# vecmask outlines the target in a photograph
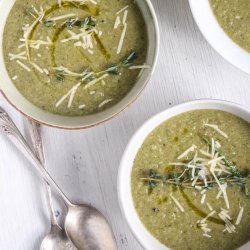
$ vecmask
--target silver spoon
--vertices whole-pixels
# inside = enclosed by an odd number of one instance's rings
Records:
[[[62,198],[67,206],[68,210],[65,220],[64,227],[67,234],[70,239],[79,250],[117,250],[117,248],[113,233],[107,221],[103,215],[95,208],[91,206],[85,204],[81,205],[76,205],[72,204],[45,169],[41,163],[37,158],[20,132],[5,111],[0,108],[0,129],[3,133],[7,135],[8,137],[36,168],[40,174],[50,186],[54,188]]]
[[[44,238],[41,244],[40,249],[41,250],[77,250],[73,244],[69,239],[66,234],[65,230],[60,227],[57,221],[55,213],[53,206],[51,191],[50,187],[46,182],[46,195],[48,207],[49,212],[51,221],[51,225],[49,234]],[[35,153],[37,157],[43,165],[45,168],[45,160],[43,148],[40,128],[40,124],[37,123],[31,120],[28,120],[30,134]]]

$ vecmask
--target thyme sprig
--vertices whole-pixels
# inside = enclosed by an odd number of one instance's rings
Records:
[[[250,198],[250,191],[247,185],[248,180],[250,180],[250,176],[249,171],[239,172],[236,165],[234,164],[224,156],[219,148],[212,144],[212,140],[206,137],[202,137],[203,142],[209,146],[209,152],[211,152],[213,148],[215,154],[215,158],[211,159],[207,159],[203,162],[197,158],[197,153],[191,161],[187,163],[185,162],[181,163],[181,167],[184,169],[182,172],[171,172],[167,174],[163,174],[153,169],[149,169],[144,176],[139,179],[148,186],[148,193],[150,194],[154,188],[160,185],[171,185],[175,187],[180,187],[194,189],[201,191],[205,189],[209,190],[220,185],[227,184],[227,186],[240,186],[244,192],[246,196]],[[224,167],[220,171],[224,174],[219,174],[215,177],[209,172],[215,170],[210,170],[210,166],[206,165],[211,160],[218,159],[219,156],[221,163]],[[200,174],[202,170],[204,174]]]
[[[147,184],[150,193],[151,193],[153,188],[163,184],[166,185],[172,185],[176,187],[182,187],[192,189],[196,189],[197,185],[198,186],[202,188],[199,190],[207,189],[211,189],[215,187],[218,187],[218,183],[214,180],[211,180],[207,181],[207,186],[205,186],[203,180],[200,180],[196,182],[196,186],[193,186],[189,175],[187,169],[180,173],[181,172],[173,172],[169,174],[166,175],[162,174],[156,170],[152,169],[150,169],[145,177],[140,178],[141,181]],[[250,175],[249,175],[244,177],[232,176],[223,176],[218,178],[218,179],[222,185],[223,184],[227,183],[228,185],[235,186],[241,186],[245,192],[246,196],[250,197],[249,189],[246,186],[248,178],[250,181]]]
[[[50,72],[50,75],[55,76],[56,80],[61,82],[65,80],[66,77],[70,77],[73,78],[78,81],[82,79],[86,81],[90,81],[95,79],[104,74],[117,75],[120,73],[120,69],[123,68],[127,68],[132,65],[137,57],[137,53],[135,51],[131,51],[128,55],[115,65],[109,67],[102,71],[98,72],[94,72],[89,69],[84,70],[83,73],[77,73],[66,71],[68,70],[60,69],[52,70],[52,72]],[[85,78],[87,74],[90,77]]]

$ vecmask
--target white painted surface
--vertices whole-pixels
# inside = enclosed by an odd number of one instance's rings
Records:
[[[200,33],[194,23],[186,0],[154,0],[154,5],[158,14],[161,32],[161,43],[160,56],[155,74],[151,81],[142,95],[132,106],[117,117],[106,123],[92,129],[80,131],[64,131],[43,127],[43,136],[48,167],[52,175],[72,201],[77,202],[87,201],[101,210],[109,219],[114,230],[119,245],[119,249],[140,250],[141,248],[129,231],[119,209],[116,190],[117,173],[120,159],[128,141],[139,126],[150,117],[158,112],[178,103],[189,100],[204,98],[217,98],[236,102],[250,108],[250,76],[233,67],[212,50]],[[43,192],[43,186],[35,171],[31,170],[30,166],[27,162],[8,141],[4,136],[0,134],[0,250],[37,250],[41,240],[49,230],[49,222]],[[8,111],[19,127],[28,136],[26,119],[16,111],[1,97],[0,105]]]

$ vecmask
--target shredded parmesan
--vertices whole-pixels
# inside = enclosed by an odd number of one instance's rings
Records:
[[[108,74],[104,74],[104,75],[98,78],[91,81],[87,84],[86,84],[84,88],[86,88],[84,89],[88,88],[93,85],[105,78],[108,77]]]
[[[186,211],[184,209],[176,198],[171,194],[170,196],[171,198],[174,202],[181,212],[182,212]]]
[[[76,91],[81,84],[81,82],[78,83],[74,86],[63,96],[62,97],[56,104],[56,107],[59,107],[64,101],[65,100],[70,96],[69,102],[68,103],[68,107],[72,106],[71,105]]]
[[[66,107],[70,108],[71,106],[76,92],[81,83],[78,83],[77,85],[72,88],[71,93],[69,99],[68,106]]]
[[[67,14],[60,16],[49,18],[46,20],[51,21],[56,21],[64,19],[71,17],[73,17],[77,15],[73,13],[69,13],[71,14]]]
[[[35,63],[30,61],[30,64],[37,70],[41,73],[43,73],[44,72],[42,68],[39,67],[41,66],[39,66]]]
[[[112,99],[109,99],[105,100],[101,103],[100,103],[98,107],[100,108],[109,103],[114,100]]]
[[[244,209],[243,207],[240,207],[240,210],[238,215],[237,218],[235,225],[239,225],[241,221],[243,215]]]
[[[213,237],[212,236],[206,233],[204,233],[203,236],[209,238]]]
[[[216,212],[214,209],[213,211],[212,211],[204,218],[200,221],[197,222],[201,223],[205,223],[209,217],[213,216]]]
[[[121,21],[120,16],[117,16],[116,19],[114,26],[114,30],[115,28],[116,30],[121,23]]]
[[[206,203],[209,210],[212,211],[213,211],[213,210],[212,206],[208,203]]]
[[[189,154],[189,153],[193,151],[198,147],[195,145],[193,145],[189,148],[183,153],[179,156],[178,157],[177,159],[179,160],[183,158]]]
[[[47,75],[49,75],[49,73],[48,69],[44,68],[43,69],[44,73]]]
[[[205,125],[204,123],[204,126],[212,128],[218,132],[220,134],[226,138],[228,138],[228,135],[220,129],[219,129],[218,125],[210,124],[206,123]]]
[[[141,69],[147,69],[151,68],[150,65],[138,65],[134,66],[130,66],[129,68],[130,70]]]
[[[126,19],[127,19],[128,12],[129,11],[125,10],[123,18],[123,27],[124,25],[122,32],[118,46],[117,50],[117,54],[121,54],[119,53],[121,52],[124,41],[125,35],[126,35],[127,27]]]
[[[206,194],[203,194],[201,200],[201,204],[203,204],[204,203],[206,198]]]
[[[21,62],[22,61],[17,60],[16,62],[23,68],[27,71],[29,72],[32,70],[30,68]]]
[[[118,15],[124,11],[128,8],[129,8],[129,5],[127,5],[121,9],[117,12],[116,11],[116,15]]]
[[[79,109],[84,109],[86,106],[87,105],[83,104],[79,106]]]
[[[226,232],[227,230],[230,234],[231,233],[235,232],[235,228],[236,229],[234,225],[231,223],[230,219],[231,219],[229,215],[228,214],[227,210],[221,209],[221,212],[217,215],[225,222],[225,226]]]
[[[16,54],[9,53],[8,55],[9,55],[11,61],[18,59],[23,60],[27,60],[27,57],[24,55],[26,55],[26,51],[23,51],[23,52]]]
[[[19,77],[16,75],[12,77],[12,80],[15,80]]]

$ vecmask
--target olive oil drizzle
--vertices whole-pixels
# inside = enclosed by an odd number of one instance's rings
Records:
[[[78,8],[84,11],[86,11],[90,13],[90,14],[94,16],[98,16],[100,11],[98,7],[96,7],[90,6],[86,4],[82,5],[79,5],[67,2],[64,2],[60,8],[59,4],[52,5],[49,9],[45,10],[45,14],[44,17],[46,17],[53,12],[61,8]],[[55,53],[55,44],[58,39],[60,34],[66,27],[66,25],[63,25],[63,26],[56,30],[56,31],[52,39],[53,44],[50,50],[51,54],[51,58],[53,67],[55,67],[57,66],[56,62]],[[98,46],[104,55],[106,58],[108,54],[104,46],[100,40],[98,36],[95,36]],[[30,33],[27,39],[31,41],[40,23],[37,23],[34,27],[32,31]],[[28,49],[30,54],[30,46]]]
[[[181,189],[179,189],[183,197],[186,201],[188,205],[195,213],[201,217],[206,217],[208,213],[204,212],[195,206],[184,191],[182,187],[179,188]],[[215,217],[209,217],[207,220],[216,224],[224,225],[224,222],[222,220],[214,218]]]

